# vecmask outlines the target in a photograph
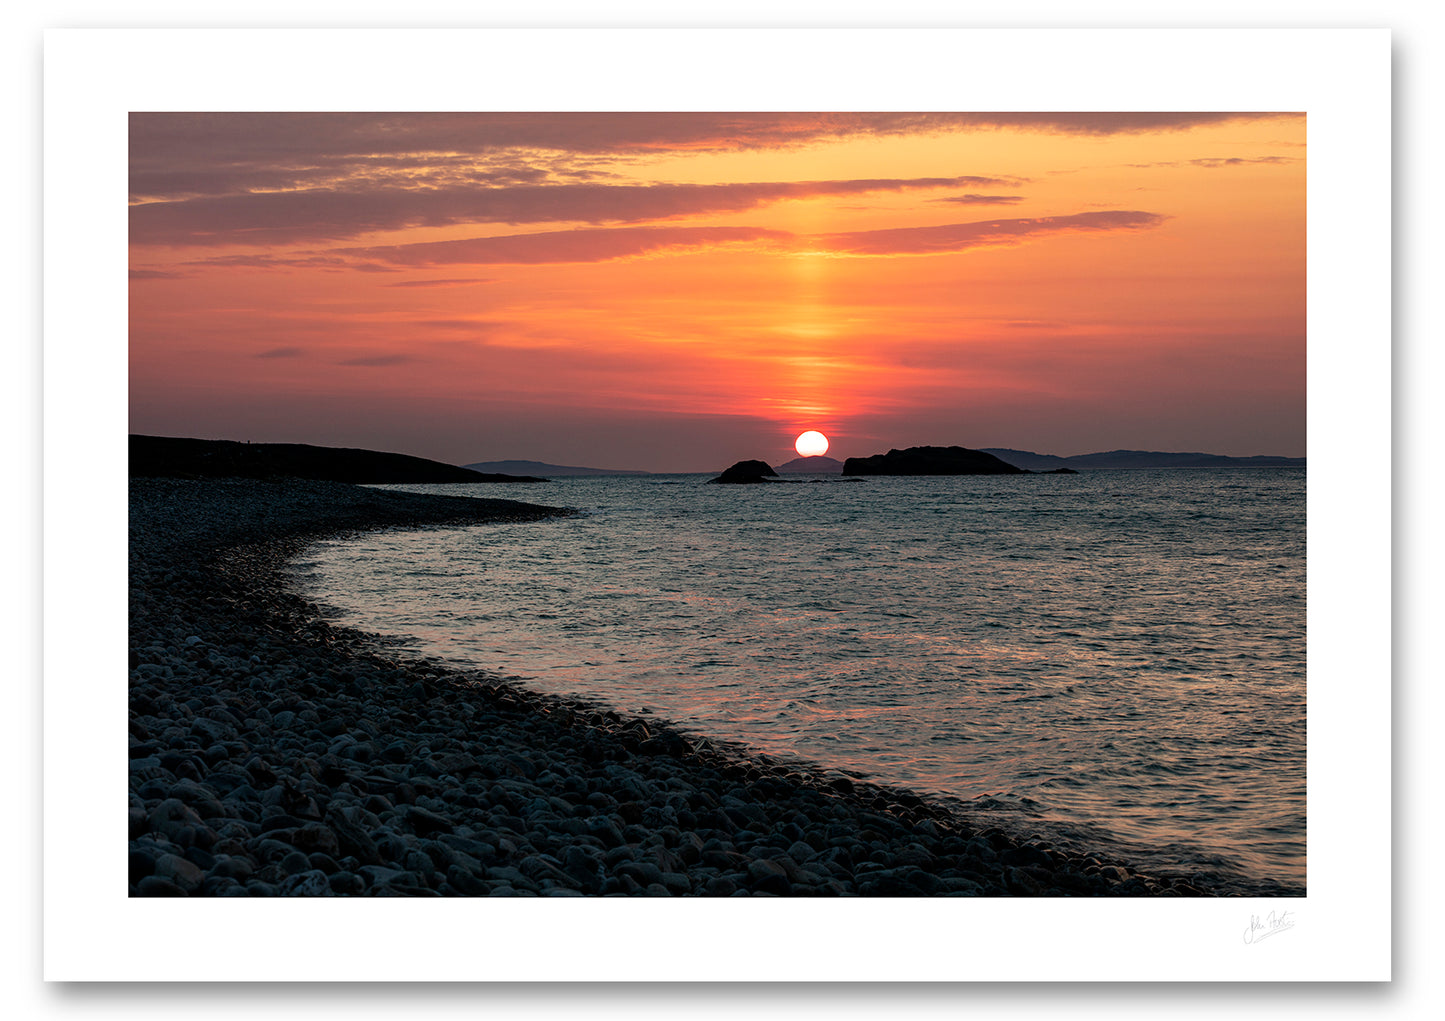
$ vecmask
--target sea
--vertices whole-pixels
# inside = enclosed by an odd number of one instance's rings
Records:
[[[294,564],[297,585],[340,623],[397,639],[416,654],[494,672],[538,691],[580,697],[623,713],[671,721],[681,730],[917,793],[985,822],[1142,868],[1194,875],[1225,891],[1304,894],[1306,873],[1306,468],[1093,470],[1073,475],[894,477],[791,476],[767,485],[709,485],[709,475],[563,477],[528,487],[447,485],[379,487],[421,492],[512,498],[578,509],[578,516],[535,522],[372,533],[319,543]]]

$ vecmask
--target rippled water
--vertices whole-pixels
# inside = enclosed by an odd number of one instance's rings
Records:
[[[584,509],[580,517],[538,523],[375,534],[320,545],[297,567],[306,590],[356,628],[416,638],[419,651],[523,677],[538,689],[588,697],[630,712],[651,711],[694,731],[737,740],[774,755],[804,758],[1004,815],[1069,844],[1117,852],[1140,864],[1166,864],[1303,888],[1305,861],[1305,472],[1301,469],[1098,471],[1072,476],[829,479],[762,486],[709,486],[704,475],[565,479],[509,496]],[[493,496],[464,485],[411,489]]]

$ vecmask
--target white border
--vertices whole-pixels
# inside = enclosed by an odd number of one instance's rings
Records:
[[[1389,844],[1389,33],[1380,30],[561,30],[53,31],[45,36],[45,451],[46,473],[44,977],[53,980],[831,980],[1378,980],[1390,977]],[[125,186],[126,114],[131,110],[752,109],[872,110],[1305,109],[1309,117],[1310,847],[1308,898],[1291,902],[853,901],[842,902],[462,901],[128,901],[119,846],[125,808],[113,780],[123,753],[125,614],[126,255]],[[1250,915],[1289,908],[1299,924],[1260,946],[1241,939]],[[311,933],[300,953],[277,948],[277,934]],[[1370,879],[1358,879],[1363,841]],[[1368,805],[1369,838],[1355,830]]]

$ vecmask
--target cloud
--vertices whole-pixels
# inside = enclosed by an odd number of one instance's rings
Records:
[[[288,191],[202,197],[171,202],[152,202],[130,206],[130,238],[136,244],[191,246],[230,244],[278,244],[349,239],[367,233],[420,226],[435,227],[463,223],[537,223],[554,222],[621,223],[743,211],[787,199],[960,187],[1018,185],[1019,178],[958,176],[949,177],[700,184],[683,183],[526,185],[502,188],[373,188]]]
[[[302,348],[291,346],[286,347],[277,347],[258,353],[253,357],[260,358],[290,358],[302,356],[303,352]]]
[[[1130,167],[1144,169],[1159,167],[1180,167],[1193,166],[1209,168],[1229,167],[1256,164],[1266,164],[1285,165],[1299,162],[1301,158],[1273,155],[1258,157],[1220,157],[1198,158],[1191,160],[1125,164]]]
[[[978,222],[815,235],[807,239],[823,250],[839,254],[866,255],[931,254],[960,251],[982,246],[1014,243],[1034,236],[1066,232],[1131,230],[1158,226],[1167,218],[1151,212],[1115,210],[1050,217],[995,220]]]
[[[332,271],[353,271],[390,273],[399,272],[394,267],[373,262],[369,263],[341,255],[310,252],[288,255],[232,255],[185,261],[184,266],[203,267],[274,269],[299,268]]]
[[[357,256],[409,266],[468,264],[521,264],[595,262],[665,251],[764,241],[790,242],[795,236],[785,231],[746,227],[625,227],[552,232],[341,250]]]
[[[1014,195],[973,194],[956,195],[929,200],[935,202],[945,202],[966,205],[993,205],[1014,204],[1024,201],[1024,196]]]
[[[129,279],[133,281],[181,279],[185,278],[188,274],[172,271],[149,269],[129,269]]]
[[[962,251],[970,248],[1019,242],[1035,236],[1080,231],[1134,230],[1158,226],[1168,218],[1154,212],[1108,210],[1053,217],[1001,220],[827,234],[799,235],[787,231],[746,227],[641,227],[601,228],[339,250],[358,257],[408,266],[479,264],[596,262],[663,252],[733,245],[786,250],[809,250],[841,255],[914,255]]]
[[[392,366],[415,361],[411,356],[400,354],[374,356],[360,357],[344,360],[336,364],[347,366],[382,367]]]
[[[382,286],[412,288],[469,286],[496,282],[493,278],[448,278],[446,279],[427,279],[391,282]]]
[[[893,136],[905,134],[1005,130],[1098,136],[1173,131],[1241,121],[1304,117],[1298,113],[1223,112],[1007,112],[761,113],[757,112],[487,113],[281,113],[263,112],[187,113],[132,113],[128,129],[133,172],[188,172],[213,166],[242,177],[261,166],[302,170],[358,157],[478,156],[513,150],[605,155],[646,155],[665,150],[719,151],[796,146],[860,136]],[[190,187],[204,189],[204,183],[194,178]]]

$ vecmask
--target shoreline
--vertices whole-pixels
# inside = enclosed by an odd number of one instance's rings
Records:
[[[385,492],[346,484],[290,481],[132,479],[130,483],[130,896],[458,896],[559,895],[1186,896],[1231,895],[1200,874],[1143,875],[1124,865],[975,824],[947,807],[834,770],[772,759],[574,700],[531,692],[497,676],[400,653],[383,638],[330,624],[290,587],[286,565],[315,540],[380,528],[534,520],[573,512],[512,501]],[[1259,894],[1303,894],[1263,883]]]

